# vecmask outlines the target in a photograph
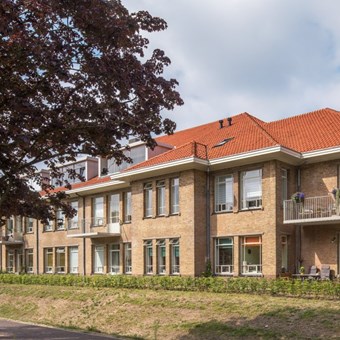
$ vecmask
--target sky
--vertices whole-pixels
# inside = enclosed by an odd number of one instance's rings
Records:
[[[171,112],[164,112],[164,117],[169,117],[177,123],[177,131],[241,113],[247,112],[265,121],[271,121],[328,107],[340,111],[340,0],[211,0],[207,1],[193,0],[121,0],[125,7],[131,12],[146,10],[152,15],[162,17],[169,24],[166,31],[149,34],[142,33],[150,39],[149,49],[161,48],[171,60],[171,66],[166,69],[165,77],[178,79],[179,84],[178,89],[185,104]]]

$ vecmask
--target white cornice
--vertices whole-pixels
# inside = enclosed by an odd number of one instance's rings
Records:
[[[302,157],[305,159],[309,159],[310,158],[323,156],[333,155],[337,153],[340,153],[340,146],[336,146],[336,147],[327,148],[318,150],[316,150],[305,152],[302,153]]]
[[[107,188],[113,186],[118,186],[120,187],[126,185],[126,183],[122,181],[111,181],[107,182],[99,183],[98,184],[86,186],[78,188],[65,191],[67,195],[68,194],[70,195],[72,194],[90,191],[94,191],[97,189]]]

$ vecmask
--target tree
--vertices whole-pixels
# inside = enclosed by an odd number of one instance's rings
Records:
[[[41,180],[37,173],[37,164],[42,163],[50,169],[53,176],[58,176],[59,171],[56,165],[75,160],[77,155],[84,154],[96,156],[115,157],[119,163],[127,158],[121,152],[121,141],[132,136],[138,137],[150,147],[154,146],[153,134],[172,133],[175,128],[175,123],[160,116],[163,109],[170,110],[183,103],[179,94],[175,89],[178,84],[175,79],[166,80],[162,75],[165,66],[170,64],[169,58],[159,49],[154,50],[148,58],[144,54],[149,42],[140,31],[154,32],[166,29],[166,23],[162,18],[152,17],[146,10],[130,14],[119,0],[106,1],[102,0],[1,0],[0,5],[0,216],[7,217],[14,215],[30,216],[44,221],[54,217],[54,212],[33,188],[30,181],[39,183],[48,196],[50,205],[64,209],[67,215],[72,216],[72,211],[62,200],[65,196],[64,192],[53,193],[53,186]]]

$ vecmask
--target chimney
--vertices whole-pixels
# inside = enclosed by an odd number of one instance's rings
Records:
[[[220,128],[221,130],[223,127],[223,119],[221,120],[219,120]]]
[[[227,118],[228,124],[228,126],[231,126],[232,124],[232,118],[230,117]]]

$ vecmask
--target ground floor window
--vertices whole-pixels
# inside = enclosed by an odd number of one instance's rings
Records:
[[[45,248],[44,251],[44,265],[45,273],[53,273],[53,248]]]
[[[18,249],[16,253],[16,271],[20,273],[21,271],[22,273],[23,267],[23,251],[22,249]]]
[[[76,246],[71,246],[73,247],[69,247],[69,272],[74,274],[77,273],[78,273],[78,247]]]
[[[215,274],[220,275],[225,275],[233,273],[233,238],[229,237],[225,237],[227,238],[219,238],[215,239]]]
[[[158,274],[162,275],[166,274],[166,244],[165,240],[159,240],[158,242],[157,240],[157,245],[158,263]]]
[[[95,246],[94,249],[94,270],[93,268],[94,273],[104,273],[104,246],[102,245],[98,246]]]
[[[12,273],[14,272],[14,250],[8,250],[7,253],[7,262],[6,266],[7,268],[6,267],[7,272]]]
[[[171,239],[170,242],[171,263],[171,273],[172,275],[176,275],[180,274],[180,252],[179,239]]]
[[[56,273],[65,273],[65,247],[57,247],[56,250]]]
[[[124,270],[125,274],[131,274],[132,272],[132,254],[131,243],[129,242],[124,244]]]
[[[120,270],[120,245],[118,244],[112,244],[111,246],[110,244],[109,255],[109,270],[111,274],[119,274]]]
[[[144,270],[145,274],[153,274],[153,256],[152,241],[150,240],[148,240],[144,242],[144,256],[145,262],[144,260],[145,266]]]
[[[284,236],[281,236],[281,272],[283,273],[288,272],[288,238],[285,234]]]
[[[29,273],[33,273],[33,249],[27,249],[26,252],[26,272]]]
[[[262,273],[262,241],[260,236],[246,236],[241,238],[241,273],[244,275],[256,275]]]

